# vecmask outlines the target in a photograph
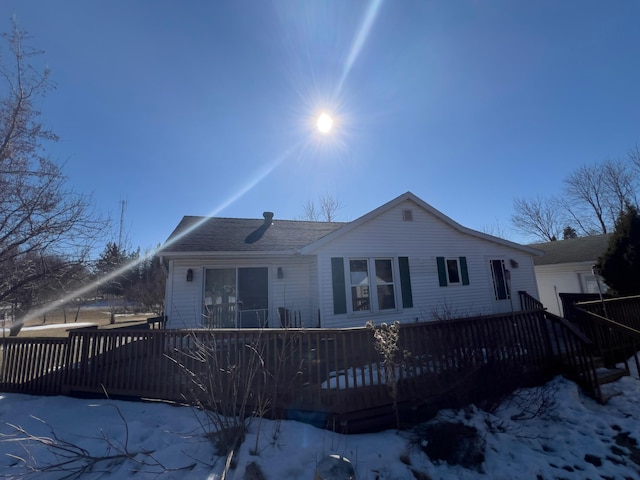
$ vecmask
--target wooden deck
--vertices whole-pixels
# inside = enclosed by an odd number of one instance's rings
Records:
[[[1,391],[48,395],[101,396],[156,399],[188,403],[198,400],[207,403],[223,401],[231,390],[240,388],[247,397],[250,409],[268,405],[267,417],[301,419],[320,426],[342,425],[351,432],[393,425],[392,399],[385,372],[397,375],[398,405],[404,418],[415,417],[418,413],[489,397],[516,387],[543,381],[560,372],[570,358],[577,377],[587,386],[594,381],[589,342],[564,320],[538,309],[510,314],[401,325],[399,342],[399,355],[393,366],[386,365],[374,346],[373,331],[365,328],[337,329],[149,330],[75,330],[65,339],[6,338],[2,346],[0,385]]]

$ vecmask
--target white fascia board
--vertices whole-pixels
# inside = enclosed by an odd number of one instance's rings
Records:
[[[462,233],[525,252],[532,255],[539,256],[544,255],[543,251],[470,229],[459,224],[412,193],[408,191],[392,200],[318,240],[300,250],[301,254],[310,254],[320,247],[349,232],[363,224],[403,202],[409,200],[445,223]]]
[[[459,230],[464,233],[473,236],[480,238],[512,248],[523,251],[532,255],[537,256],[541,256],[546,255],[544,251],[523,245],[517,243],[477,231],[459,225]]]
[[[162,256],[169,258],[179,258],[202,257],[253,257],[294,256],[300,253],[296,251],[256,251],[238,251],[234,252],[228,251],[217,252],[205,251],[194,251],[184,252],[186,251],[177,252],[163,251]]]

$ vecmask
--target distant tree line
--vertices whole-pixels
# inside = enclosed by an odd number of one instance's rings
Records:
[[[640,149],[635,145],[624,159],[609,160],[588,166],[584,165],[568,175],[564,180],[562,192],[558,196],[544,197],[537,197],[533,199],[515,198],[514,203],[514,213],[511,219],[514,226],[519,232],[543,242],[576,237],[610,233],[613,229],[619,216],[625,212],[628,206],[638,207],[638,190],[640,186]]]
[[[38,107],[47,93],[53,88],[49,70],[35,67],[36,59],[42,52],[25,45],[26,33],[20,30],[14,19],[11,32],[1,35],[6,48],[0,51],[0,306],[10,305],[15,313],[21,314],[56,294],[75,288],[88,272],[86,263],[91,249],[106,227],[106,222],[94,213],[91,199],[68,188],[60,166],[47,155],[47,147],[59,138],[44,126]]]
[[[113,242],[109,242],[95,264],[94,273],[98,284],[97,293],[103,297],[123,299],[133,308],[142,309],[148,312],[152,312],[158,315],[162,313],[163,308],[165,281],[165,274],[158,256],[147,254],[141,257],[139,248],[134,251],[129,251]]]

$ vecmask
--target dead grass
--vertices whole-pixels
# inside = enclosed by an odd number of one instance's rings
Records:
[[[111,316],[109,311],[105,309],[93,308],[83,308],[79,311],[77,322],[75,320],[76,310],[67,310],[67,318],[65,324],[64,313],[62,309],[52,311],[47,313],[45,323],[42,317],[28,321],[18,335],[18,337],[66,337],[70,329],[85,327],[88,322],[99,327],[97,328],[114,328],[136,324],[145,324],[147,319],[156,315],[150,313],[134,314],[116,314],[115,319],[115,325],[110,323]],[[49,328],[40,328],[32,330],[24,327],[51,327]]]

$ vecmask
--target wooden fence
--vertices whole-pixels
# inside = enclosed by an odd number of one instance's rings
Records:
[[[0,391],[38,394],[95,395],[159,399],[189,403],[197,401],[214,408],[235,394],[246,397],[250,409],[268,409],[268,415],[280,418],[298,418],[323,426],[333,422],[352,425],[351,431],[375,421],[375,428],[393,419],[390,385],[395,377],[398,405],[406,414],[422,407],[438,408],[489,396],[520,386],[545,380],[569,363],[577,379],[588,388],[597,390],[589,340],[563,319],[538,310],[510,314],[401,325],[398,350],[393,363],[386,363],[375,347],[372,329],[324,329],[160,330],[73,330],[67,339],[8,338],[4,341],[1,360]]]

